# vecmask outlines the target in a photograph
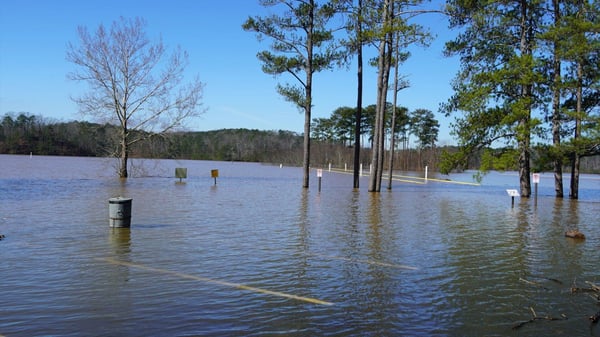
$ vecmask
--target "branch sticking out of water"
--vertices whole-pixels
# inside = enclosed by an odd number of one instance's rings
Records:
[[[576,281],[575,279],[571,288],[571,293],[580,293],[582,292],[587,293],[592,298],[598,301],[598,304],[600,304],[600,286],[597,285],[589,281],[585,281],[586,284],[589,285],[589,288],[582,288],[576,286]],[[593,325],[600,321],[600,310],[595,314],[589,317],[589,319]]]
[[[546,320],[551,321],[562,320],[566,320],[568,319],[566,315],[562,313],[560,318],[556,317],[546,316],[542,317],[538,316],[533,308],[534,307],[531,307],[529,308],[532,314],[532,318],[530,320],[521,322],[513,326],[512,329],[515,330],[520,328],[525,325],[529,323],[531,323],[537,320]]]
[[[542,288],[546,290],[548,290],[549,289],[537,282],[527,280],[520,277],[519,280],[520,281],[530,285],[536,286]]]
[[[573,286],[571,289],[571,293],[585,292],[592,293],[600,293],[600,286],[588,281],[584,282],[590,286],[589,288],[584,288]]]
[[[585,283],[589,285],[591,285],[589,286],[597,292],[600,292],[600,286],[597,285],[591,282],[587,281]]]

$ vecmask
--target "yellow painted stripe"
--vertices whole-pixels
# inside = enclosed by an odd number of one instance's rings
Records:
[[[333,303],[312,298],[263,289],[242,284],[228,282],[214,279],[186,274],[164,269],[156,268],[110,258],[97,258],[96,260],[104,261],[112,264],[125,266],[154,272],[164,274],[176,276],[181,278],[195,280],[244,290],[281,297],[297,300],[320,305],[333,305]]]
[[[420,268],[406,265],[394,264],[376,261],[370,260],[353,259],[349,258],[335,256],[331,256],[318,254],[311,254],[311,256],[327,259],[340,260],[358,264],[360,263],[364,264],[368,264],[381,266],[386,267],[402,269],[417,270]]]
[[[441,179],[431,178],[426,179],[430,181],[453,184],[458,184],[476,186],[480,186],[480,184],[478,183],[469,182],[457,181]],[[420,177],[406,176],[398,175],[398,177],[402,177],[420,180],[425,180],[425,178],[424,177]]]
[[[400,179],[394,176],[393,175],[392,180],[395,181],[408,183],[419,184],[424,184],[426,183],[418,181],[410,180]],[[343,174],[351,174],[354,172],[350,171],[345,171],[337,169],[332,169],[332,170],[328,172],[331,172]],[[363,175],[364,177],[368,177],[368,173],[367,175]]]
[[[399,175],[392,175],[392,180],[402,182],[420,184],[424,184],[426,183],[418,180],[426,181],[424,177],[409,176]],[[474,186],[480,186],[479,183],[468,182],[448,180],[442,179],[429,178],[426,180],[431,181],[444,183],[455,184],[467,185]],[[346,171],[338,169],[332,169],[330,172],[346,174],[352,174],[354,171]],[[362,175],[366,177],[369,174]]]
[[[396,181],[408,183],[419,184],[424,184],[426,183],[418,181],[412,180],[401,179],[393,177],[392,176],[392,181]]]

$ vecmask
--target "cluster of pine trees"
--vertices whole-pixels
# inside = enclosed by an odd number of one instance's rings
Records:
[[[385,126],[386,134],[392,136],[401,142],[397,147],[405,150],[409,148],[410,136],[414,136],[416,144],[419,149],[434,148],[439,137],[439,123],[432,111],[425,109],[417,109],[411,112],[405,107],[395,107],[396,114],[392,113],[393,106],[389,102],[386,107]],[[333,143],[337,142],[349,146],[353,146],[356,123],[356,108],[346,107],[340,107],[333,111],[329,118],[314,118],[311,127],[311,139]],[[361,144],[368,144],[369,148],[373,147],[373,139],[375,124],[376,105],[369,105],[362,110],[359,134],[362,138]],[[392,117],[396,118],[392,124]],[[390,140],[388,147],[392,145]]]
[[[369,191],[379,192],[385,156],[395,157],[385,152],[388,92],[394,93],[392,106],[396,106],[396,93],[407,86],[398,72],[400,64],[407,59],[409,45],[428,45],[431,37],[426,27],[411,20],[418,15],[435,12],[448,16],[451,29],[457,29],[457,38],[446,43],[446,54],[460,57],[461,67],[453,84],[455,93],[444,106],[445,113],[456,116],[453,130],[459,141],[460,151],[445,154],[442,169],[446,172],[466,165],[470,157],[490,148],[503,146],[503,151],[486,151],[481,170],[516,165],[519,170],[521,195],[528,197],[531,193],[532,157],[537,146],[534,141],[551,145],[543,155],[553,162],[557,198],[563,196],[562,171],[567,162],[571,172],[570,197],[577,198],[577,187],[582,158],[600,153],[600,129],[599,125],[600,89],[598,85],[600,77],[600,1],[585,1],[542,0],[476,1],[448,0],[443,8],[433,9],[423,6],[424,1],[383,0],[299,1],[283,0],[279,2],[264,2],[265,7],[284,3],[290,11],[281,16],[250,17],[243,28],[258,34],[259,38],[268,37],[274,41],[270,49],[260,52],[258,57],[266,73],[274,75],[287,74],[298,80],[298,85],[278,85],[279,94],[305,112],[305,172],[304,187],[308,186],[307,166],[309,162],[313,74],[357,56],[357,103],[354,140],[355,150],[359,150],[362,106],[363,47],[376,47],[377,84],[377,99],[372,126],[371,157],[373,172],[369,184]],[[336,18],[341,17],[345,27],[336,27]],[[330,121],[324,120],[316,125],[317,133],[323,133],[319,126]],[[355,170],[360,153],[355,151]]]
[[[457,117],[453,128],[462,150],[451,156],[446,156],[446,169],[460,165],[470,153],[501,144],[505,146],[504,151],[491,150],[485,153],[484,168],[517,164],[520,175],[521,195],[528,197],[531,192],[530,176],[534,144],[537,138],[549,145],[540,157],[546,157],[545,161],[551,162],[555,177],[556,197],[563,197],[563,169],[566,164],[571,172],[570,198],[578,198],[578,177],[583,157],[600,154],[600,2],[595,0],[587,1],[541,0],[536,1],[516,0],[497,2],[451,0],[446,3],[452,28],[461,29],[456,39],[447,43],[446,53],[460,57],[462,67],[453,84],[455,93],[444,107],[446,112]]]

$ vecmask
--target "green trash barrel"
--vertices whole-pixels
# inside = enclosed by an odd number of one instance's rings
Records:
[[[110,227],[122,227],[129,228],[131,224],[131,216],[132,198],[118,197],[114,198],[109,198],[109,223]]]

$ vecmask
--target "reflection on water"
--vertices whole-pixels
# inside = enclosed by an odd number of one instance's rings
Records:
[[[75,336],[184,336],[248,336],[271,335],[304,336],[409,336],[600,335],[600,330],[586,319],[599,309],[590,296],[568,293],[573,282],[583,287],[586,280],[598,284],[600,185],[594,176],[584,177],[580,201],[553,198],[550,178],[542,179],[538,199],[517,199],[513,208],[505,190],[518,184],[515,176],[494,173],[486,177],[482,186],[459,185],[437,182],[416,185],[396,181],[393,190],[376,194],[352,189],[352,175],[324,172],[322,190],[301,188],[301,169],[242,163],[156,160],[144,162],[143,176],[119,181],[109,159],[83,158],[0,156],[0,232],[7,237],[0,242],[2,264],[0,336]],[[132,228],[109,228],[107,215],[108,199],[117,196],[133,197]],[[569,317],[560,321],[537,321],[514,331],[512,326],[531,317],[530,306],[540,316]],[[564,232],[575,227],[587,235],[585,242],[564,238]],[[187,167],[189,177],[181,184],[174,176],[174,167]],[[211,168],[221,172],[217,186],[210,177]],[[470,174],[454,175],[449,179],[470,181]]]
[[[123,260],[127,261],[128,257],[131,252],[131,232],[130,228],[111,228],[109,235],[110,243],[114,254],[119,260]]]

